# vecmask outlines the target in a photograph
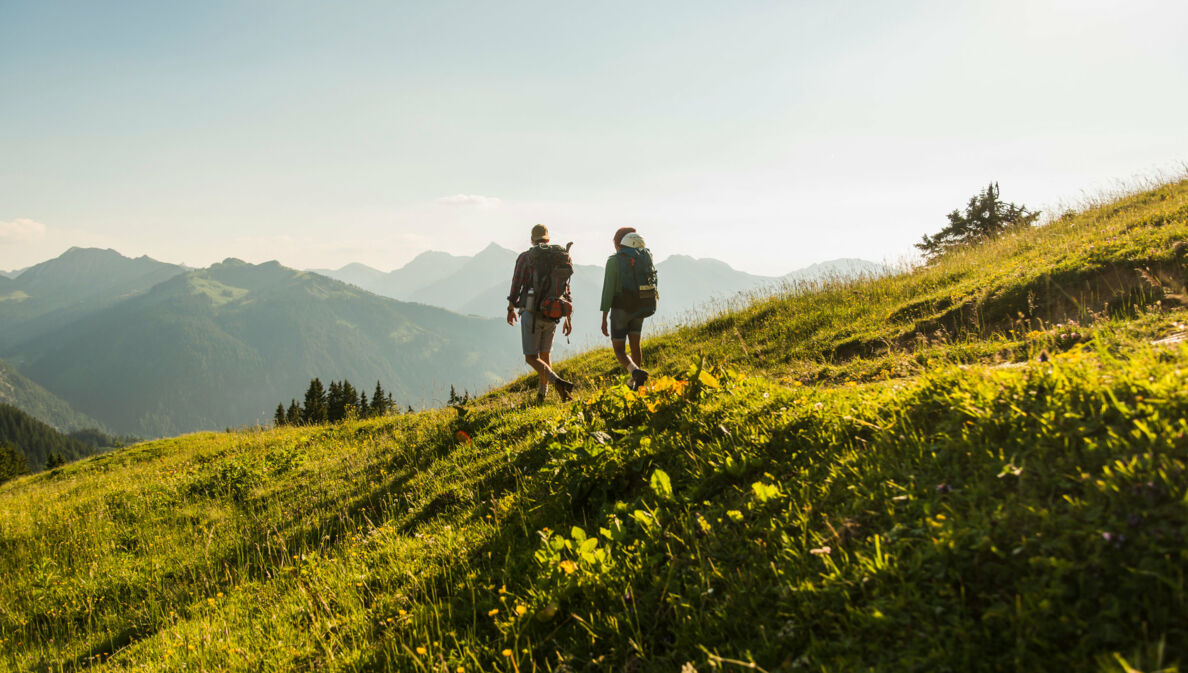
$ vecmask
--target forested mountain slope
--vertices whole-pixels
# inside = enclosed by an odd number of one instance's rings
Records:
[[[382,382],[405,405],[422,406],[444,400],[450,384],[469,389],[485,388],[503,379],[517,364],[514,330],[497,321],[468,318],[430,307],[396,302],[315,274],[290,270],[274,262],[256,265],[231,259],[208,268],[179,275],[147,292],[25,345],[16,351],[26,374],[79,409],[102,420],[118,432],[149,436],[267,422],[278,400],[299,396],[312,377]]]

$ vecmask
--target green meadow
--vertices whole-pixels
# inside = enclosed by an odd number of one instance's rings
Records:
[[[1188,657],[1188,545],[1188,326],[1188,179],[1107,198],[900,275],[797,286],[724,304],[644,343],[651,384],[638,393],[627,390],[607,348],[560,363],[559,372],[581,383],[575,402],[534,405],[535,378],[525,377],[460,407],[321,426],[197,434],[136,445],[0,485],[0,666],[15,671],[794,671],[1176,671]]]

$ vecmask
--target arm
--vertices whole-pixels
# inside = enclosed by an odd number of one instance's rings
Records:
[[[607,261],[604,274],[604,279],[601,297],[600,310],[605,313],[609,311],[612,306],[613,300],[619,289],[618,264],[617,256],[611,256]]]
[[[527,257],[526,253],[522,253],[517,259],[513,273],[512,281],[508,296],[507,321],[508,325],[514,325],[516,321],[516,315],[515,310],[524,286],[523,277],[527,261]]]
[[[602,321],[601,330],[604,336],[610,336],[608,328],[608,315],[615,295],[618,289],[617,256],[611,256],[607,261],[605,270],[600,307],[602,314]]]

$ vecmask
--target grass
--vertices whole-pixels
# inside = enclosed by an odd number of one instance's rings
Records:
[[[1188,180],[1100,203],[1036,230],[1021,232],[907,274],[785,291],[649,340],[646,352],[655,383],[640,395],[625,389],[605,349],[564,362],[561,370],[584,383],[579,402],[531,406],[535,380],[525,377],[463,407],[320,427],[193,435],[139,445],[3,485],[0,492],[0,660],[13,670],[489,671],[632,670],[1179,670],[1188,642],[1185,596],[1188,466],[1188,348],[1165,338],[1185,330],[1183,245],[1188,236]]]

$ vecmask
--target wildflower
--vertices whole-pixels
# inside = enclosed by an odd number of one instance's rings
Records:
[[[415,649],[418,655],[423,655],[427,654],[427,650],[424,646],[419,646]]]
[[[515,607],[515,611],[517,615],[524,615],[527,611],[527,607],[521,604]]]
[[[811,549],[809,554],[818,555],[830,555],[832,550],[830,546],[824,546],[820,548]]]
[[[510,649],[506,649],[502,650],[502,655],[506,657],[510,657],[514,654],[512,650]]]
[[[572,574],[576,569],[576,564],[572,561],[568,560],[564,560],[559,563],[560,568],[567,574]]]
[[[499,612],[499,608],[492,608],[488,613],[488,617],[492,617],[496,616]]]

